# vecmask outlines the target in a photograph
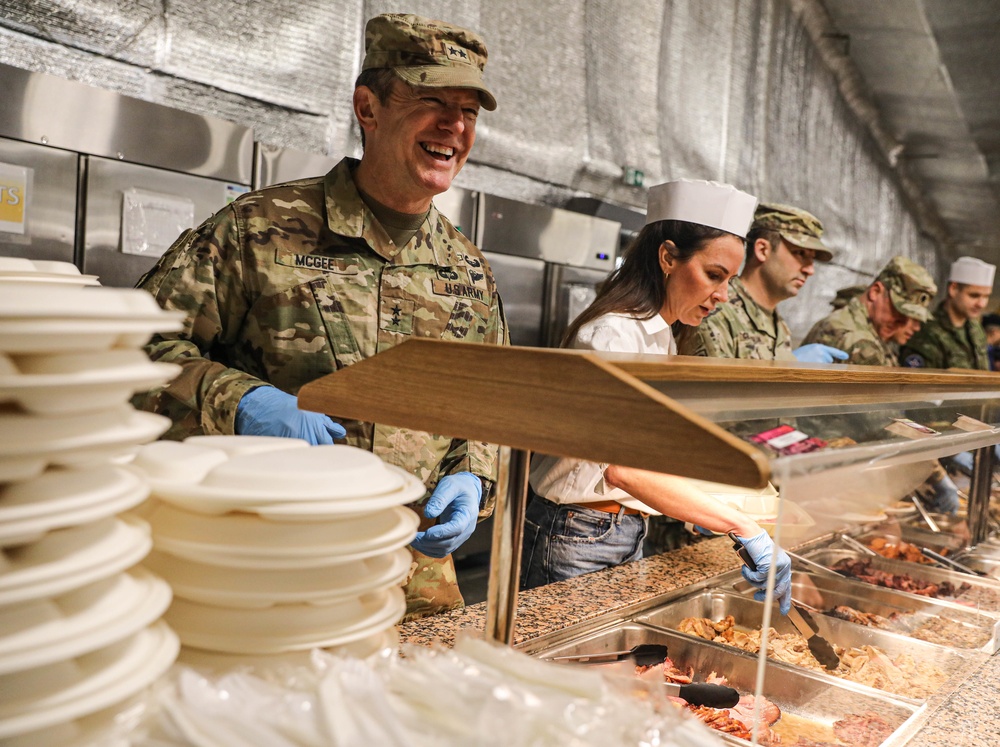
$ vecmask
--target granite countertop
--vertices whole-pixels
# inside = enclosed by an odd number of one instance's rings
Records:
[[[532,640],[710,579],[737,569],[739,562],[726,537],[703,541],[665,554],[519,593],[514,645],[519,646]],[[929,717],[907,744],[912,747],[994,747],[1000,732],[1000,655],[991,657],[944,702]],[[485,625],[485,603],[399,625],[401,643],[453,645],[457,632],[466,628],[482,631]]]

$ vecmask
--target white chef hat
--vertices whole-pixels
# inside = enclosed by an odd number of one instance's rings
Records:
[[[681,179],[649,187],[646,224],[664,220],[679,220],[719,229],[745,238],[752,222],[757,204],[757,198],[730,185],[709,181]]]
[[[951,266],[949,278],[950,282],[979,286],[992,287],[996,270],[996,266],[976,258],[967,256],[958,258]]]

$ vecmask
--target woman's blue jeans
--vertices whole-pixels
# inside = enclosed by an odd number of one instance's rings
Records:
[[[647,531],[646,518],[637,514],[613,514],[586,508],[579,504],[560,505],[539,497],[532,492],[525,518],[520,585],[523,590],[641,559],[644,538]]]

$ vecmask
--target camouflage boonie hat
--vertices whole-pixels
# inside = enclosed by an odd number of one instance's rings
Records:
[[[823,227],[821,221],[807,211],[792,206],[774,203],[761,203],[756,210],[751,230],[760,229],[772,230],[778,232],[784,240],[796,246],[813,250],[818,261],[827,262],[833,260],[834,252],[819,239],[823,233]]]
[[[361,71],[372,69],[391,69],[402,79],[411,85],[435,88],[453,87],[474,89],[478,92],[483,108],[492,112],[497,106],[496,99],[484,85],[482,77],[488,54],[484,41],[475,33],[448,23],[407,14],[384,14],[372,18],[367,22],[365,32],[365,56]]]
[[[904,256],[896,256],[881,271],[876,279],[888,288],[893,306],[900,313],[922,322],[926,322],[932,317],[928,308],[932,299],[938,290],[928,270]]]

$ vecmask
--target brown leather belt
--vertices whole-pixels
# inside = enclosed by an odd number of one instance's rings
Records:
[[[607,500],[609,501],[593,502],[574,504],[581,507],[616,515],[624,509],[624,515],[638,515],[644,513],[634,508],[624,506],[616,501]]]

